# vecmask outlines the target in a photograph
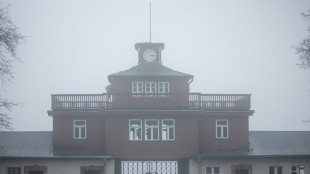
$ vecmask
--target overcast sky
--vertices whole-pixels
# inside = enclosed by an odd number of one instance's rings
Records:
[[[165,48],[162,53],[162,61],[164,65],[178,71],[194,75],[194,80],[191,84],[191,92],[241,94],[252,94],[252,109],[256,111],[250,118],[250,130],[310,130],[310,125],[302,122],[310,117],[310,70],[301,70],[296,66],[298,59],[293,46],[298,44],[307,34],[307,24],[301,17],[301,12],[310,9],[310,0],[304,0],[177,0],[152,0],[152,42],[160,42],[165,43]],[[115,0],[52,0],[48,1],[42,0],[2,0],[1,7],[10,4],[9,12],[12,19],[19,28],[21,33],[27,36],[26,42],[19,47],[18,54],[25,62],[21,64],[16,64],[15,73],[16,79],[11,85],[7,86],[6,96],[13,101],[23,103],[23,107],[15,107],[10,114],[13,119],[15,131],[24,131],[52,130],[52,118],[47,115],[47,110],[51,109],[50,94],[96,94],[105,92],[105,88],[108,84],[107,75],[125,70],[137,64],[138,58],[137,52],[134,48],[134,44],[140,42],[149,42],[149,0],[131,0],[127,1]]]

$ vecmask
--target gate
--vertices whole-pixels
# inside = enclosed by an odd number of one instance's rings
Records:
[[[138,160],[140,161],[134,160],[116,160],[115,170],[116,174],[181,174],[188,173],[184,171],[186,171],[186,167],[187,165],[184,160],[159,161],[155,160]]]

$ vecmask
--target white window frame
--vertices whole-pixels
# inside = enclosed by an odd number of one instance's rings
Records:
[[[21,174],[21,167],[7,167],[7,174]]]
[[[160,93],[160,95],[158,96],[163,97],[169,97],[170,90],[170,86],[169,82],[158,82],[158,93]]]
[[[73,120],[73,131],[74,133],[73,138],[76,139],[86,139],[87,135],[86,137],[87,130],[86,132],[86,120]],[[84,122],[84,124],[82,125],[77,125],[76,122]],[[78,136],[76,136],[76,127],[78,130]],[[84,128],[84,135],[85,135],[83,138],[82,134]]]
[[[229,121],[226,119],[217,119],[216,122],[216,139],[228,139],[229,137]],[[224,121],[227,123],[225,125],[219,124],[217,123]],[[220,129],[220,134],[218,137],[218,132]],[[224,133],[224,132],[226,132],[226,137]]]
[[[135,94],[142,94],[144,91],[144,85],[142,81],[133,81],[132,84],[132,93]],[[133,97],[142,97],[142,95],[133,95]]]
[[[129,140],[132,141],[142,141],[142,120],[140,119],[130,119],[129,122]],[[130,123],[133,121],[137,121],[141,124],[139,125],[137,125],[137,126]],[[132,127],[134,129],[133,134],[131,131]],[[140,130],[140,132],[137,131]]]
[[[154,93],[158,92],[157,91],[157,83],[155,82],[145,82],[145,91],[146,95],[144,96],[149,97],[156,97],[156,94],[155,96]],[[152,94],[154,95],[149,95],[148,94]]]
[[[158,141],[159,139],[159,120],[157,119],[145,119],[144,121],[145,129],[144,127],[145,134],[144,132],[145,137],[144,137],[146,141]],[[157,125],[147,125],[147,121],[156,121],[157,123]],[[151,134],[150,137],[151,135],[150,139],[148,138],[147,133],[148,133],[147,129],[148,129],[152,132],[149,133]],[[155,136],[155,132],[157,132],[157,138],[153,137]]]
[[[303,165],[294,165],[296,166],[292,166],[291,169],[291,174],[305,174],[306,173],[305,170],[305,166]],[[293,169],[294,168],[296,169]]]
[[[162,136],[161,134],[162,138],[162,141],[171,141],[175,140],[175,120],[173,119],[162,119],[161,123],[162,125]],[[173,124],[171,125],[164,125],[164,121],[172,121]],[[173,134],[173,138],[170,138],[169,134],[170,135],[171,128],[173,132],[172,136]],[[166,129],[166,131],[163,130]]]
[[[269,166],[269,174],[278,174],[283,174],[283,166]],[[280,169],[281,169],[281,173],[280,173]],[[272,173],[271,171],[272,169]]]
[[[156,82],[145,82],[145,93],[156,93]]]
[[[221,168],[219,167],[212,167],[214,166],[210,167],[212,166],[207,166],[206,169],[206,174],[220,174],[221,172]],[[215,172],[215,168],[218,168],[219,171],[216,173]],[[211,173],[207,171],[209,170],[207,169],[211,169]]]

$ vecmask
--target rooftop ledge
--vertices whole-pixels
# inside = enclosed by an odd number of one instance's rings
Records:
[[[251,94],[212,94],[190,93],[141,93],[119,94],[104,93],[102,94],[51,94],[51,107],[52,111],[77,110],[100,110],[123,109],[201,109],[213,109],[236,110],[249,110],[251,107]]]

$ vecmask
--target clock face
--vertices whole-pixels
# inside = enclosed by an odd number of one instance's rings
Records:
[[[152,62],[156,59],[157,55],[155,50],[151,49],[146,49],[143,53],[143,58],[148,62]]]

